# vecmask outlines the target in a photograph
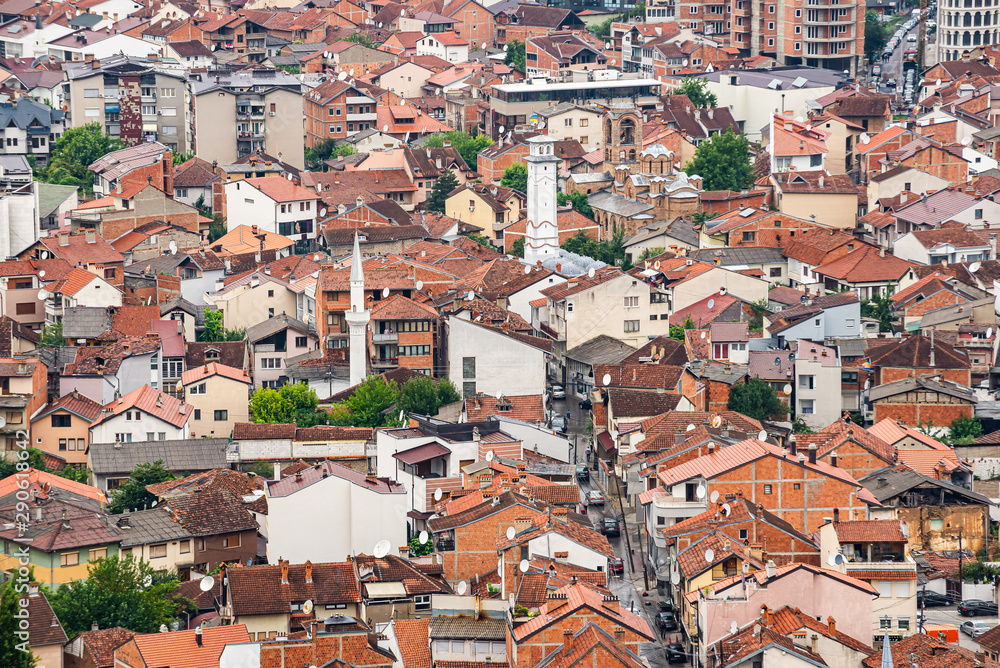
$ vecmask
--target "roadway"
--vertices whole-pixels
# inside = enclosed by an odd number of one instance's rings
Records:
[[[949,624],[959,628],[962,623],[971,620],[978,620],[985,621],[991,628],[998,625],[998,619],[994,617],[973,617],[969,618],[961,616],[957,610],[957,605],[938,607],[927,607],[924,612],[927,624]],[[982,651],[981,646],[971,637],[959,631],[959,646],[977,652]]]

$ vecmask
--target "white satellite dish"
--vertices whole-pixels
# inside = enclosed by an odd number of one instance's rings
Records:
[[[456,589],[457,594],[461,596],[465,594],[468,588],[468,585],[466,581],[460,581],[457,586]]]
[[[711,563],[713,562],[714,558],[715,555],[713,550],[711,549],[707,549],[704,555],[706,562]]]
[[[496,394],[495,395],[496,399],[499,400],[501,399],[503,395],[502,390],[497,390]]]
[[[441,488],[437,488],[434,493],[434,501],[439,502],[443,496],[443,492]]]
[[[400,16],[405,16],[406,14],[406,10],[405,8],[400,10]]]
[[[325,59],[329,59],[331,56],[330,52],[329,51],[325,51],[324,53],[324,57]]]
[[[159,628],[159,632],[161,633],[165,633],[169,632],[169,627],[165,624],[161,624]]]
[[[703,485],[699,485],[696,490],[696,494],[697,498],[702,499],[705,497],[706,493],[706,489]]]
[[[143,580],[143,588],[147,588],[151,586],[153,582],[153,579],[151,575],[146,575],[144,579]]]
[[[961,144],[964,146],[968,146],[971,142],[971,138],[967,137],[965,137],[961,140]]]
[[[538,129],[541,130],[545,129],[546,123],[543,121],[541,121],[538,125]]]
[[[519,563],[518,569],[523,573],[526,573],[530,566],[528,560],[522,559]]]
[[[199,585],[200,590],[204,592],[208,592],[213,588],[215,584],[215,580],[213,576],[207,575],[200,580]]]
[[[495,452],[491,450],[487,452],[486,456],[486,460],[487,462],[491,462],[494,460],[495,456]]]
[[[388,554],[391,547],[390,542],[386,539],[381,540],[375,545],[373,553],[376,558],[383,558]]]
[[[506,532],[506,536],[508,540],[512,540],[515,536],[516,532],[513,526],[511,526],[507,528]]]
[[[605,42],[605,49],[610,49],[611,47],[611,46],[610,42]]]
[[[673,572],[671,576],[671,580],[672,584],[677,585],[680,583],[680,577],[679,573],[675,571],[676,572]]]
[[[47,299],[49,295],[48,291],[44,289],[40,289],[37,295],[38,299],[43,301]]]
[[[176,254],[177,250],[177,246],[175,241],[171,240],[168,246],[169,249],[171,254]]]
[[[415,288],[419,291],[423,289],[423,282],[419,280],[416,283]]]
[[[722,425],[722,420],[721,416],[717,415],[714,415],[711,421],[711,426],[714,428],[718,428]]]
[[[383,28],[384,24],[383,22],[378,22],[378,27],[379,29]]]
[[[530,265],[525,265],[524,270],[525,275],[526,275],[530,274],[531,270],[531,269]]]
[[[981,263],[979,262],[973,262],[969,267],[969,272],[974,274],[974,273],[978,272],[981,267]]]
[[[607,373],[603,376],[602,381],[604,386],[606,386],[610,385],[612,379],[610,374],[608,373]]]
[[[686,428],[686,430],[684,431],[688,432],[692,431],[696,429],[696,426],[693,424],[689,424]]]
[[[731,623],[730,628],[730,632],[731,634],[735,634],[738,630],[738,625],[737,623],[734,619]]]
[[[399,104],[399,106],[405,106],[405,104],[406,104],[404,99],[400,99]]]
[[[386,123],[384,126],[383,124],[382,132],[384,133],[388,131],[389,127]]]
[[[659,261],[656,261],[654,264],[654,269],[659,270],[661,265]]]
[[[473,291],[469,291],[466,297],[468,301],[471,301],[475,299],[475,294]]]
[[[505,130],[505,126],[501,125],[498,129],[499,133],[502,134]]]
[[[706,332],[704,331],[702,331],[700,335],[701,340],[706,338]]]
[[[351,68],[349,72],[349,75],[352,77],[354,77],[355,73],[354,68]]]
[[[347,78],[347,73],[343,71],[341,71],[338,75],[338,80],[343,81]]]
[[[611,435],[612,439],[617,440],[619,436],[619,432],[616,428],[615,430],[612,430]]]
[[[306,600],[302,606],[302,612],[307,615],[309,615],[313,612],[314,605],[312,600]]]
[[[710,496],[710,499],[711,503],[716,503],[719,497],[719,493],[717,490],[713,490]]]
[[[45,274],[46,274],[45,270],[40,270],[38,273],[39,278],[44,278]]]
[[[385,287],[382,292],[383,298],[388,298],[390,293],[390,289],[387,287]]]
[[[707,303],[707,305],[710,310],[714,308],[715,304],[715,300],[714,299],[710,299]]]
[[[767,433],[765,430],[761,430],[758,434],[757,436],[758,440],[762,441],[766,441],[767,437]]]
[[[866,144],[869,143],[870,139],[869,135],[866,133],[862,133],[859,137],[859,139],[862,144]]]
[[[595,268],[591,267],[588,271],[588,277],[592,279],[596,276],[596,272]]]
[[[986,338],[988,339],[992,338],[993,333],[993,329],[994,328],[990,327],[986,330]]]
[[[320,212],[319,212],[321,217],[325,217],[327,212],[327,209],[325,208],[321,208]]]
[[[832,566],[836,565],[836,553],[831,553],[828,559],[828,565]]]
[[[726,517],[728,517],[731,513],[731,507],[729,503],[725,503],[722,507],[723,512],[724,512]]]
[[[791,384],[785,384],[783,387],[783,392],[786,396],[790,396],[792,392],[792,388]]]

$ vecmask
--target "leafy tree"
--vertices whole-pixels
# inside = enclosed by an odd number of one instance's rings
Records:
[[[861,317],[878,319],[880,332],[893,332],[892,323],[893,318],[892,314],[893,304],[889,295],[893,294],[893,285],[889,284],[884,294],[879,294],[871,298],[861,302]]]
[[[273,465],[269,462],[262,461],[259,461],[248,464],[241,465],[244,473],[252,473],[264,479],[272,479],[274,475]]]
[[[344,402],[336,407],[331,421],[337,424],[377,428],[398,423],[393,417],[384,412],[395,403],[399,392],[397,384],[393,381],[387,382],[382,376],[374,375],[359,384],[352,395]]]
[[[665,249],[662,247],[645,248],[634,264],[639,264],[647,260],[658,256],[664,253]]]
[[[173,153],[173,158],[172,158],[174,166],[180,165],[194,157],[195,157],[194,153]]]
[[[752,315],[750,320],[749,327],[751,331],[763,331],[763,318],[771,314],[769,307],[767,298],[765,297],[757,301],[747,304],[747,308],[751,311]]]
[[[121,143],[105,134],[103,128],[97,123],[89,123],[85,125],[65,130],[57,141],[44,172],[35,174],[38,180],[56,184],[79,186],[85,193],[93,194],[93,173],[88,170],[89,166],[99,158],[122,147]]]
[[[597,37],[604,38],[610,36],[612,24],[615,20],[613,16],[600,23],[588,27],[588,30]]]
[[[433,380],[426,375],[409,379],[403,385],[399,392],[396,403],[398,408],[407,414],[412,413],[423,415],[436,415],[439,407],[437,389]]]
[[[475,168],[477,164],[477,157],[479,152],[493,143],[493,140],[485,135],[472,135],[463,131],[454,130],[443,133],[432,135],[425,140],[424,145],[428,148],[443,148],[445,141],[449,141],[452,148],[456,149],[470,168]]]
[[[793,433],[800,434],[812,434],[816,432],[803,420],[802,416],[796,416],[792,423]]]
[[[287,383],[279,389],[261,388],[254,391],[250,399],[250,410],[256,423],[289,423],[294,422],[301,427],[308,427],[327,423],[330,417],[328,413],[318,409],[318,398],[315,391],[304,382]]]
[[[471,233],[467,235],[469,239],[474,241],[479,244],[487,248],[493,249],[492,242],[486,237],[480,234],[476,233]]]
[[[163,460],[158,460],[154,462],[145,462],[139,465],[132,471],[128,480],[119,487],[111,492],[111,498],[107,509],[110,513],[119,514],[127,510],[135,510],[150,506],[157,498],[146,490],[146,486],[175,479],[174,475],[166,469]]]
[[[355,33],[338,41],[347,41],[356,43],[373,49],[377,47],[377,45],[371,37],[363,33]]]
[[[670,326],[669,331],[669,337],[672,339],[683,342],[685,339],[685,330],[696,329],[696,326],[689,314],[682,323]]]
[[[616,265],[626,269],[631,268],[632,264],[627,258],[624,248],[624,231],[617,227],[611,240],[597,242],[587,235],[585,231],[580,230],[562,244],[561,248],[579,255],[590,257],[610,265]]]
[[[512,40],[507,43],[507,50],[504,63],[522,73],[526,73],[526,57],[525,44],[518,40]]]
[[[587,217],[593,217],[593,211],[589,204],[587,195],[581,192],[575,192],[568,196],[561,192],[557,194],[557,204],[563,206],[570,205],[571,207]]]
[[[753,181],[753,168],[750,162],[749,143],[744,135],[735,133],[730,129],[724,134],[715,134],[697,148],[694,157],[684,169],[689,176],[698,175],[703,178],[703,190],[734,190],[739,191],[749,187]]]
[[[700,109],[707,108],[714,108],[718,106],[718,100],[715,94],[707,90],[707,80],[698,78],[690,78],[674,90],[674,94],[685,95],[695,107]]]
[[[964,445],[972,444],[977,438],[983,435],[983,429],[982,422],[976,417],[971,416],[958,418],[952,421],[948,440],[951,445],[957,444]]]
[[[324,161],[340,156],[344,157],[358,153],[356,147],[349,143],[337,144],[337,140],[331,138],[327,138],[317,142],[311,147],[306,147],[304,151],[304,158],[307,166],[310,170],[315,171],[319,170],[326,171],[327,167]]]
[[[15,616],[21,609],[18,601],[27,590],[26,584],[17,585],[15,579],[10,579],[0,589],[0,666],[7,668],[31,668],[36,665],[36,658],[28,646],[29,639],[25,631],[19,627],[19,621]],[[23,587],[25,591],[19,592],[17,587]],[[17,633],[25,633],[20,638]]]
[[[185,601],[173,598],[171,594],[178,584],[176,579],[154,570],[148,562],[127,557],[114,556],[97,560],[88,566],[88,576],[86,580],[61,585],[51,596],[50,603],[67,633],[71,638],[83,631],[90,630],[92,622],[103,629],[119,626],[141,633],[152,633],[158,631],[161,625],[172,623],[179,608],[186,605]]]
[[[213,243],[224,236],[228,232],[224,224],[214,222],[209,225],[208,237],[209,243]]]
[[[420,543],[419,534],[411,538],[408,543],[409,551],[408,553],[411,558],[423,556],[430,554],[433,550],[433,542],[429,539],[423,544]]]
[[[880,58],[881,54],[889,39],[889,31],[885,24],[880,19],[879,15],[874,11],[868,10],[865,15],[864,46],[864,52],[870,63],[874,64]]]
[[[783,416],[788,412],[788,408],[779,398],[772,387],[765,381],[758,377],[754,377],[744,383],[737,383],[731,387],[727,405],[728,409],[758,420],[764,420],[769,419],[773,416]]]
[[[427,210],[444,213],[447,198],[459,185],[458,181],[454,174],[449,170],[445,170],[435,182],[431,192],[428,196],[427,201]]]
[[[51,325],[45,325],[40,336],[40,345],[43,347],[56,347],[64,345],[65,339],[63,335],[63,322],[59,321]]]
[[[518,162],[505,169],[501,182],[502,187],[512,188],[522,193],[527,193],[527,185],[528,173],[525,163]]]
[[[443,378],[437,382],[437,394],[438,408],[458,401],[462,398],[453,382],[447,378]]]
[[[525,240],[523,236],[518,236],[511,245],[511,247],[508,252],[508,254],[518,257],[523,258],[524,256],[524,252]]]
[[[205,325],[203,330],[199,335],[199,340],[204,342],[223,341],[238,341],[246,338],[246,332],[245,328],[229,329],[224,328],[223,323],[223,315],[221,311],[216,310],[205,312]]]

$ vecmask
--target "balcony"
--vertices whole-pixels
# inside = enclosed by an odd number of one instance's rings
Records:
[[[237,140],[242,141],[261,140],[265,138],[265,134],[263,130],[257,131],[237,131]]]
[[[237,109],[236,118],[239,121],[262,121],[265,117],[265,113],[263,109],[257,110],[243,110]]]
[[[366,121],[377,122],[377,113],[364,113],[362,114],[346,114],[346,121]]]
[[[398,357],[388,357],[386,358],[372,358],[372,363],[373,367],[379,368],[383,368],[392,367],[398,366]]]
[[[373,334],[372,339],[373,343],[394,343],[398,342],[398,333],[382,333],[380,334]]]

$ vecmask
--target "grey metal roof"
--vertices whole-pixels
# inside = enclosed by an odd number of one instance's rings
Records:
[[[871,388],[869,396],[872,401],[916,390],[923,390],[937,392],[963,400],[975,403],[976,399],[972,389],[967,386],[931,376],[917,376],[879,385]]]
[[[591,208],[606,211],[612,214],[630,217],[650,211],[654,208],[651,204],[629,199],[612,193],[603,191],[590,195],[589,202]]]
[[[600,335],[566,352],[564,357],[586,364],[616,364],[636,350],[635,348],[618,340],[606,335]]]
[[[681,242],[687,245],[696,247],[699,245],[698,234],[691,221],[680,217],[669,221],[660,220],[646,225],[638,229],[636,233],[623,242],[625,247],[653,239],[662,235]]]
[[[226,448],[229,441],[221,438],[213,439],[193,438],[184,440],[134,442],[118,444],[112,443],[91,443],[89,450],[92,468],[96,475],[104,475],[130,472],[138,465],[147,462],[162,460],[169,471],[192,473],[217,468],[227,467]]]
[[[196,317],[200,314],[204,314],[204,306],[200,307],[181,297],[174,297],[160,305],[160,314],[162,316],[176,309],[181,310]]]
[[[64,310],[63,325],[63,336],[68,339],[85,338],[94,338],[111,329],[112,318],[105,307],[79,307],[68,307]]]
[[[709,248],[693,251],[689,257],[704,262],[713,263],[717,258],[722,266],[772,264],[781,264],[787,262],[780,248],[758,247],[729,247],[713,249]]]
[[[944,307],[924,314],[920,321],[919,328],[923,329],[929,327],[962,319],[972,317],[974,309],[978,307],[991,305],[994,301],[993,297],[986,298],[951,306]]]
[[[863,357],[868,345],[868,339],[858,337],[856,338],[835,338],[831,337],[824,340],[824,345],[839,348],[841,356],[848,356]]]
[[[429,638],[434,639],[439,638],[458,639],[504,640],[506,636],[506,624],[504,620],[488,618],[480,619],[474,619],[467,617],[434,617],[429,620]]]
[[[730,76],[738,76],[738,85],[750,86],[767,89],[775,80],[780,84],[780,90],[794,90],[798,88],[808,89],[822,87],[834,87],[843,80],[844,76],[842,72],[833,70],[798,66],[772,68],[765,70],[720,70],[696,76],[715,82],[725,81],[728,85]],[[799,88],[792,85],[798,80],[805,80]]]
[[[0,127],[7,128],[12,123],[22,130],[27,129],[31,124],[36,122],[42,127],[48,128],[54,123],[62,122],[64,115],[63,111],[54,110],[46,105],[27,98],[21,98],[16,103],[10,102],[0,105]]]
[[[609,172],[605,171],[604,172],[582,173],[576,174],[572,174],[571,177],[575,183],[581,184],[584,183],[596,183],[605,182],[609,183],[613,181],[613,178]]]
[[[293,76],[281,70],[271,70],[263,69],[220,74],[192,75],[190,85],[193,95],[199,95],[218,90],[227,90],[231,92],[256,88],[261,89],[255,92],[263,92],[269,89],[279,87],[302,93],[303,85]],[[316,48],[323,48],[322,44]]]
[[[118,516],[119,531],[122,537],[121,547],[126,547],[194,537],[192,533],[185,529],[180,522],[175,522],[166,507],[160,507],[134,512]],[[122,526],[127,522],[128,526]]]
[[[38,181],[38,187],[39,209],[38,213],[40,218],[46,218],[64,202],[75,195],[78,190],[78,186],[51,184]],[[76,201],[74,197],[73,203],[75,208]]]
[[[601,112],[594,108],[585,106],[570,102],[563,102],[556,105],[539,110],[537,113],[540,117],[548,118],[552,116],[574,110],[574,109],[600,115]]]
[[[254,343],[262,339],[288,328],[308,334],[311,333],[310,327],[303,322],[285,314],[279,314],[247,329],[246,333],[248,342]]]
[[[926,476],[906,467],[901,466],[896,468],[883,469],[858,480],[862,485],[871,492],[880,503],[901,495],[909,490],[919,486],[935,486],[965,498],[971,502],[987,505],[995,505],[988,497],[964,488],[947,481],[939,480]]]

